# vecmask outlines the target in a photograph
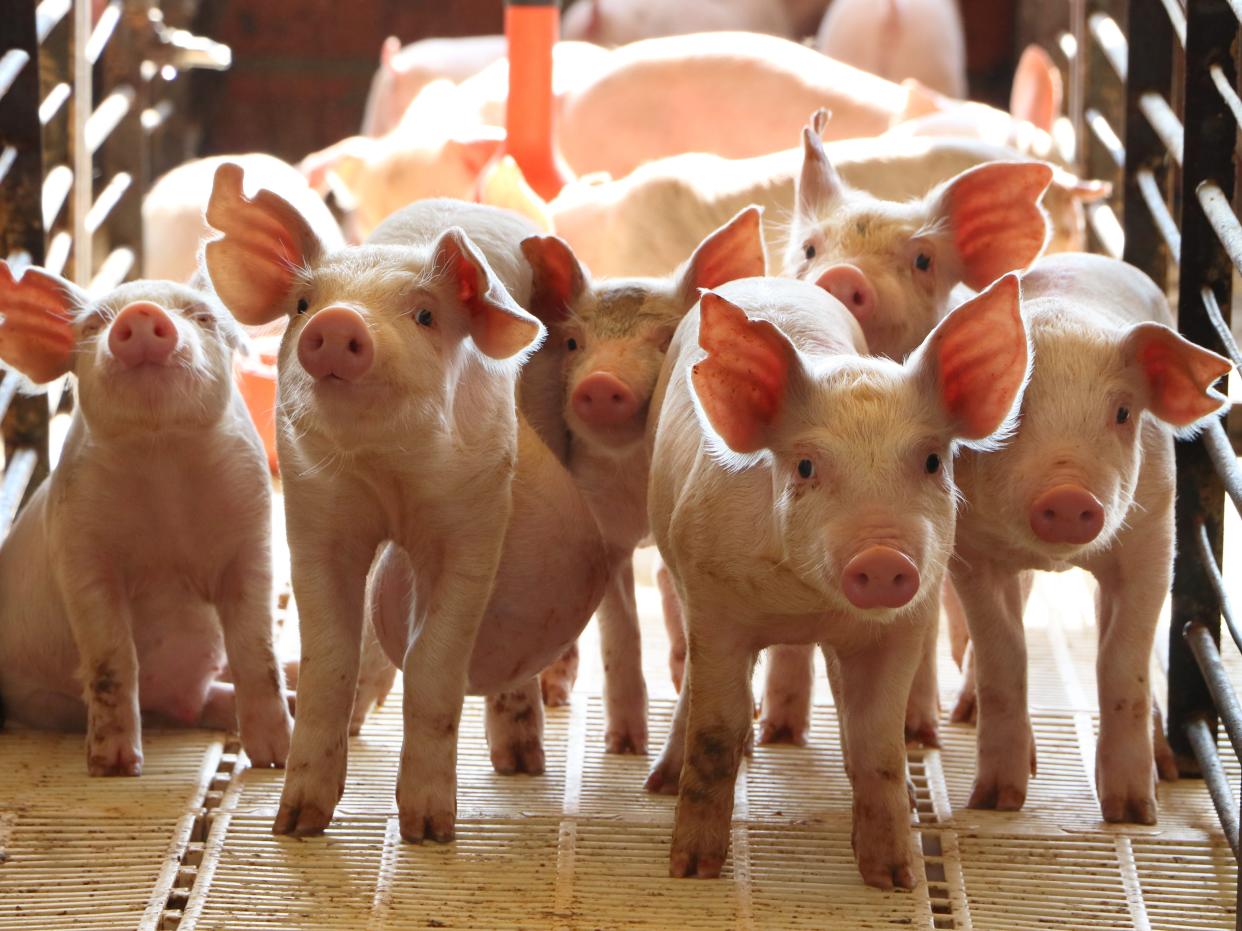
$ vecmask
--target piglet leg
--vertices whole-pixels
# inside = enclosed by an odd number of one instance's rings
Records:
[[[686,660],[686,635],[679,597],[671,574],[661,558],[655,570],[655,578],[661,597],[663,617],[669,642],[669,662],[670,674],[675,688],[680,694],[684,677]]]
[[[539,677],[542,699],[548,707],[561,707],[569,704],[571,695],[577,676],[579,664],[579,647],[575,639],[551,665],[542,670]]]
[[[673,795],[677,794],[685,753],[685,743],[689,706],[689,690],[683,687],[679,693],[675,708],[672,724],[659,758],[650,771],[644,786],[647,792]],[[689,662],[685,668],[689,675]]]
[[[544,751],[542,746],[543,712],[539,680],[534,678],[514,690],[487,697],[485,724],[492,764],[497,773],[507,775],[521,772],[537,776],[544,772]]]
[[[919,663],[911,689],[907,705],[905,729],[907,743],[920,744],[925,747],[939,747],[938,726],[940,711],[936,664],[937,658],[938,623],[928,623]]]
[[[784,743],[805,747],[810,726],[813,680],[814,645],[775,645],[768,650],[765,685],[760,722],[759,744]]]
[[[384,650],[377,636],[374,616],[364,625],[359,676],[349,729],[350,736],[357,736],[372,709],[382,704],[390,693],[398,671]],[[409,592],[410,578],[408,572],[384,573],[383,579],[386,583],[401,587],[400,600],[403,609],[408,608],[404,595]],[[408,626],[408,616],[400,619],[403,626]],[[403,570],[409,565],[403,560]],[[374,611],[376,606],[371,603],[370,610]]]
[[[613,551],[611,573],[598,613],[604,669],[604,697],[606,712],[606,751],[613,753],[645,754],[647,750],[646,688],[643,676],[640,631],[636,602],[632,551],[621,553]]]

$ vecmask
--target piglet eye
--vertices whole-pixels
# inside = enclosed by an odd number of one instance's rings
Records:
[[[1118,408],[1116,415],[1116,423],[1123,424],[1129,420],[1130,414],[1128,407],[1122,406]]]
[[[941,460],[938,454],[933,453],[928,456],[925,462],[925,469],[928,474],[934,474],[938,472],[941,465]]]
[[[932,262],[931,257],[925,253],[920,252],[917,256],[915,261],[915,265],[917,269],[924,272],[930,269]]]
[[[809,479],[814,475],[815,471],[813,462],[809,459],[804,458],[799,461],[797,465],[798,474],[804,479]]]
[[[297,307],[297,314],[304,314],[308,309],[309,305],[308,301],[304,298],[298,300]]]
[[[579,347],[575,339],[571,337],[567,339],[565,344],[568,351],[574,351]]]
[[[421,308],[416,315],[416,322],[422,326],[430,326],[433,321],[433,314],[428,308]]]
[[[804,247],[805,256],[807,260],[813,259],[816,254],[816,249],[813,243],[807,243]]]

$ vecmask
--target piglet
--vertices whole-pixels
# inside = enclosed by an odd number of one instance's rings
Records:
[[[669,3],[664,0],[580,0],[566,10],[561,33],[568,39],[586,40],[608,46],[616,46],[651,38],[724,30],[738,30],[792,37],[793,31],[789,13],[782,4],[765,0],[716,0],[710,3]]]
[[[0,694],[11,718],[36,727],[85,730],[90,775],[139,775],[142,765],[140,714],[177,725],[240,730],[243,745],[254,766],[284,766],[292,727],[273,650],[269,478],[264,451],[232,378],[232,355],[242,339],[239,329],[211,296],[172,283],[136,280],[95,299],[66,280],[34,267],[18,278],[0,261],[0,358],[39,384],[73,373],[78,401],[59,462],[49,479],[35,491],[0,550]],[[227,658],[233,684],[218,682]]]
[[[1211,386],[1232,368],[1226,360],[1179,337],[1163,293],[1144,273],[1118,260],[1085,254],[1042,258],[1023,279],[1024,309],[1037,358],[1016,434],[1003,450],[964,456],[957,475],[967,503],[957,527],[957,554],[951,569],[973,643],[978,689],[978,766],[969,805],[1015,811],[1023,805],[1036,756],[1027,709],[1026,655],[1022,624],[1023,570],[1087,569],[1100,584],[1097,602],[1099,639],[1098,676],[1100,719],[1096,769],[1097,791],[1104,820],[1152,824],[1157,821],[1148,669],[1156,626],[1170,585],[1174,540],[1174,436],[1190,436],[1227,404]]]
[[[389,218],[367,244],[329,252],[293,207],[269,191],[245,198],[240,168],[224,165],[218,172],[207,221],[223,235],[206,246],[205,262],[216,291],[238,320],[252,325],[288,318],[278,362],[278,438],[294,589],[303,629],[297,725],[274,832],[306,835],[324,831],[344,790],[348,733],[359,675],[364,616],[369,617],[367,643],[377,643],[403,673],[405,734],[396,791],[402,838],[451,840],[455,826],[457,729],[465,691],[488,695],[487,730],[496,769],[542,771],[537,673],[577,637],[602,596],[607,572],[599,533],[569,474],[517,412],[515,393],[520,364],[544,337],[544,327],[511,296],[530,280],[518,244],[531,228],[517,215],[448,199],[424,201]]]
[[[903,725],[906,702],[928,627],[936,622],[941,579],[952,552],[955,517],[954,454],[959,446],[986,446],[1009,426],[1027,374],[1029,351],[1012,274],[949,315],[905,363],[863,355],[867,347],[855,320],[837,298],[809,283],[784,279],[743,279],[705,293],[675,334],[652,404],[653,442],[649,504],[652,529],[683,609],[690,642],[686,678],[667,745],[647,784],[653,791],[670,791],[680,782],[670,862],[672,876],[717,876],[727,856],[735,776],[752,721],[751,672],[755,652],[774,643],[819,643],[828,659],[841,716],[848,771],[854,788],[853,846],[864,881],[883,888],[913,887]]]
[[[646,499],[650,456],[645,441],[650,400],[670,339],[685,313],[697,302],[700,289],[711,288],[737,278],[763,275],[766,268],[759,208],[748,207],[706,238],[680,270],[665,278],[608,278],[594,281],[567,244],[554,236],[530,237],[521,246],[533,270],[532,310],[547,324],[551,338],[541,353],[555,352],[561,360],[560,371],[553,370],[569,435],[568,466],[602,531],[609,553],[611,580],[599,611],[606,714],[605,742],[609,752],[647,752],[646,703],[632,562],[634,550],[649,536]],[[565,664],[544,674],[544,693],[567,693]]]

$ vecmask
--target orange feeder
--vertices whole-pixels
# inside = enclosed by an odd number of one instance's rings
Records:
[[[270,470],[275,476],[278,472],[275,432],[276,374],[277,356],[281,337],[277,335],[260,337],[253,339],[253,355],[238,358],[235,363],[235,377],[249,413],[254,422],[264,446]]]
[[[504,153],[513,157],[533,190],[546,200],[551,200],[572,177],[554,142],[553,49],[559,37],[559,3],[555,0],[507,0],[505,16],[505,28],[508,45],[509,69],[509,90],[506,109],[506,138]]]

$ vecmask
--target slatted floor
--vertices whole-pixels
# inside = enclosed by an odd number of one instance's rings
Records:
[[[918,795],[914,842],[922,880],[912,893],[882,893],[861,884],[850,853],[849,788],[841,764],[835,716],[821,671],[809,748],[758,748],[740,776],[731,856],[721,881],[674,881],[665,877],[674,801],[642,792],[648,759],[605,755],[594,628],[583,641],[584,670],[571,707],[548,712],[546,776],[495,776],[487,762],[480,700],[468,699],[461,730],[458,840],[452,845],[407,846],[398,837],[393,794],[400,739],[399,692],[352,743],[348,789],[327,836],[299,841],[270,835],[282,775],[247,769],[232,737],[204,732],[147,732],[145,774],[138,780],[88,780],[79,738],[9,730],[0,734],[0,929],[193,928],[201,929],[522,928],[733,928],[1148,929],[1233,928],[1236,870],[1201,782],[1162,785],[1159,827],[1109,827],[1100,821],[1092,784],[1095,718],[1094,645],[1084,576],[1041,577],[1027,624],[1039,769],[1024,813],[1010,814],[966,810],[974,762],[973,728],[946,725],[943,750],[911,753],[911,771]],[[656,592],[640,590],[654,744],[670,726],[672,698]],[[943,703],[950,708],[958,676],[946,652],[941,662]],[[1232,785],[1242,776],[1226,752]]]

